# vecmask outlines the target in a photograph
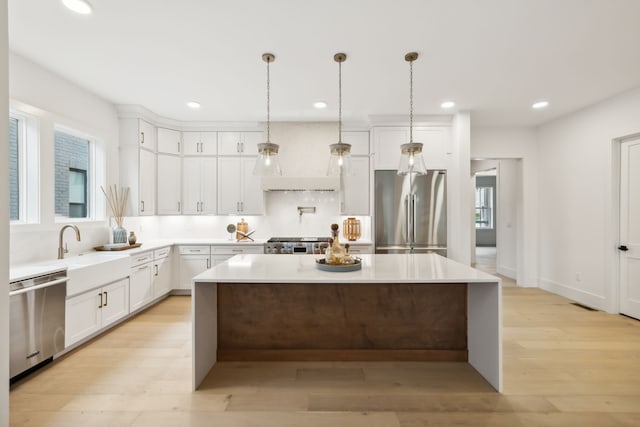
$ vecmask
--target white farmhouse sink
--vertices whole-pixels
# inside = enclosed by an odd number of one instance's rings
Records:
[[[67,289],[67,295],[68,297],[112,282],[129,276],[130,270],[130,259],[129,255],[108,253],[90,253],[59,260],[58,262],[67,266],[67,274],[68,278]]]

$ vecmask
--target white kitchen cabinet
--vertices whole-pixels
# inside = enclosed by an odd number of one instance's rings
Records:
[[[157,213],[160,215],[175,215],[181,213],[181,158],[173,155],[157,154],[157,169],[158,167],[157,182],[158,193],[157,200]]]
[[[156,130],[155,126],[148,122],[142,119],[136,120],[138,127],[138,134],[137,138],[138,144],[140,148],[144,148],[153,152],[157,151],[156,150]]]
[[[218,155],[227,155],[236,156],[241,155],[258,156],[258,149],[257,147],[259,143],[265,142],[264,132],[218,132]]]
[[[375,159],[374,170],[393,170],[398,168],[400,159],[401,151],[400,146],[405,143],[409,142],[409,127],[376,127],[374,130],[374,151]],[[423,155],[427,169],[447,169],[447,156],[448,148],[451,144],[450,128],[442,126],[435,126],[433,127],[414,127],[413,131],[414,135],[414,142],[418,142],[423,143]]]
[[[342,141],[345,143],[351,144],[351,150],[350,152],[352,156],[368,156],[370,152],[369,147],[369,131],[342,131]]]
[[[178,250],[180,254],[179,267],[179,283],[177,289],[191,289],[192,281],[193,277],[205,271],[211,267],[210,250],[210,246],[206,245],[196,245],[194,246],[179,246]]]
[[[183,132],[182,136],[183,140],[183,153],[185,156],[190,155],[217,155],[217,132],[195,132],[189,131],[187,132]]]
[[[214,157],[183,157],[183,187],[182,191],[183,203],[183,214],[197,215],[206,214],[216,214],[217,174],[217,159]]]
[[[124,317],[129,313],[129,279],[125,278],[99,288],[68,298],[65,305],[65,348],[70,346]]]
[[[156,178],[156,157],[154,153],[145,149],[139,149],[139,173],[138,186],[139,190],[138,211],[138,215],[155,215],[155,200]]]
[[[179,155],[181,153],[182,145],[182,137],[181,132],[172,129],[162,128],[157,128],[157,152],[162,153]]]
[[[341,215],[369,215],[370,207],[370,175],[369,158],[364,156],[353,156],[351,157],[353,175],[343,177],[344,183],[343,193],[340,198]]]
[[[264,254],[264,245],[262,244],[242,243],[237,245],[215,245],[211,246],[211,265],[212,267],[220,264],[236,255],[243,254]]]
[[[132,265],[130,275],[130,312],[133,312],[143,307],[149,303],[154,299],[153,288],[153,252],[147,252],[141,254],[135,255],[132,260]]]
[[[171,247],[166,247],[154,251],[153,291],[153,298],[156,299],[165,295],[171,291],[172,287],[171,251]]]
[[[255,165],[256,157],[218,157],[218,214],[222,215],[233,214],[258,215],[264,213],[264,195],[261,186],[261,180],[259,176],[253,175],[253,169]]]

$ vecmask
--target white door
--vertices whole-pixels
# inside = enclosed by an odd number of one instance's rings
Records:
[[[200,169],[201,165],[201,159],[196,157],[185,157],[183,160],[183,189],[182,193],[183,201],[183,205],[182,210],[183,214],[187,214],[191,215],[200,213],[201,199],[201,173]]]
[[[102,328],[103,328],[126,316],[129,312],[129,279],[126,278],[103,287],[102,290],[103,294],[102,317]]]
[[[157,159],[158,175],[157,184],[158,192],[157,209],[159,215],[173,215],[181,213],[180,198],[181,187],[180,184],[181,179],[180,168],[180,157],[170,155],[158,154]]]
[[[180,154],[182,148],[181,145],[181,133],[178,131],[169,129],[161,128],[157,128],[157,151],[162,153],[173,154]]]
[[[640,137],[635,139],[622,142],[621,146],[620,209],[620,238],[619,242],[620,266],[620,312],[640,320]]]

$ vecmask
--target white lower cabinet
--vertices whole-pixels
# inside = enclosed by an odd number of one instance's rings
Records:
[[[130,273],[130,312],[134,312],[151,302],[154,298],[152,277],[154,269],[153,258],[153,252],[139,254],[134,257],[134,261]]]
[[[102,287],[77,295],[66,300],[65,315],[65,347],[69,347],[79,341],[97,332],[129,314],[129,279],[125,278]]]
[[[172,271],[170,254],[171,256],[171,247],[168,247],[160,249],[154,251],[154,268],[152,280],[153,280],[153,298],[156,299],[165,295],[172,290]]]

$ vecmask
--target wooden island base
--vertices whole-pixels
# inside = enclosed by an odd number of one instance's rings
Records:
[[[224,283],[217,286],[217,360],[224,361],[467,361],[467,285],[463,283],[456,284],[420,283],[393,284],[377,283]]]

